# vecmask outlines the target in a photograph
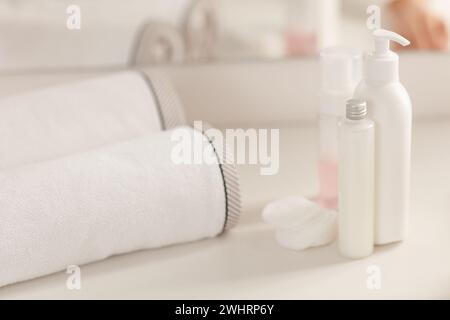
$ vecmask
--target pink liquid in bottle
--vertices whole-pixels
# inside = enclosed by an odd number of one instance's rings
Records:
[[[324,159],[319,162],[319,177],[320,187],[319,194],[317,200],[320,205],[325,208],[336,210],[338,206],[338,165],[336,161],[333,161]]]
[[[356,50],[350,48],[332,47],[321,51],[320,59],[321,71],[321,81],[319,115],[319,175],[320,187],[319,194],[317,198],[318,203],[325,208],[336,210],[338,207],[338,123],[345,114],[345,108],[347,100],[353,97],[354,88],[360,80],[361,74],[362,53]]]

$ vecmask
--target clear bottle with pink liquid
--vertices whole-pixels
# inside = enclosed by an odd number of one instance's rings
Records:
[[[346,101],[352,98],[354,90],[360,80],[361,76],[362,55],[360,51],[354,49],[341,47],[331,47],[321,51],[320,57],[321,75],[321,86],[319,116],[319,194],[317,200],[323,207],[331,209],[337,209],[338,203],[338,121],[345,116],[345,111]]]

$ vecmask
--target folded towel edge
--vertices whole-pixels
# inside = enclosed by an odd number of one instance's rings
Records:
[[[228,161],[228,159],[234,159],[233,152],[230,147],[228,142],[226,141],[222,144],[214,143],[214,138],[208,135],[208,129],[215,128],[207,123],[203,123],[202,132],[212,146],[218,160],[224,186],[225,198],[225,219],[224,226],[222,230],[222,233],[235,227],[239,222],[241,211],[241,203],[239,177],[237,171],[237,167],[233,161]]]
[[[155,70],[150,71],[141,71],[139,72],[148,86],[151,93],[154,97],[158,110],[160,118],[162,130],[165,130],[177,127],[186,124],[186,120],[181,101],[167,74],[161,71]]]

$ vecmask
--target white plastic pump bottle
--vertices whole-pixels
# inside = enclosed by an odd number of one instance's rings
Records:
[[[373,34],[375,46],[374,51],[366,56],[363,79],[356,89],[354,97],[368,102],[367,103],[369,117],[375,122],[375,188],[375,244],[385,244],[404,240],[406,236],[409,217],[410,203],[410,164],[411,142],[412,111],[410,98],[406,90],[399,81],[399,56],[388,48],[391,40],[405,46],[409,44],[408,40],[393,32],[381,29],[377,29]]]

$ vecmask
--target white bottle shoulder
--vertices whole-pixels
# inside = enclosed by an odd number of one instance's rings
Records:
[[[396,115],[400,116],[408,122],[412,112],[412,106],[410,97],[404,86],[401,83],[397,82],[388,83],[383,85],[370,85],[363,81],[357,87],[354,94],[355,98],[367,101],[368,104],[369,114],[377,113],[382,110],[388,112],[395,119]]]
[[[373,85],[369,84],[363,81],[358,84],[355,90],[355,96],[359,96],[362,95],[366,96],[370,96],[370,98],[398,98],[402,99],[406,102],[410,102],[410,98],[408,93],[403,85],[399,82],[392,82],[381,85]]]

